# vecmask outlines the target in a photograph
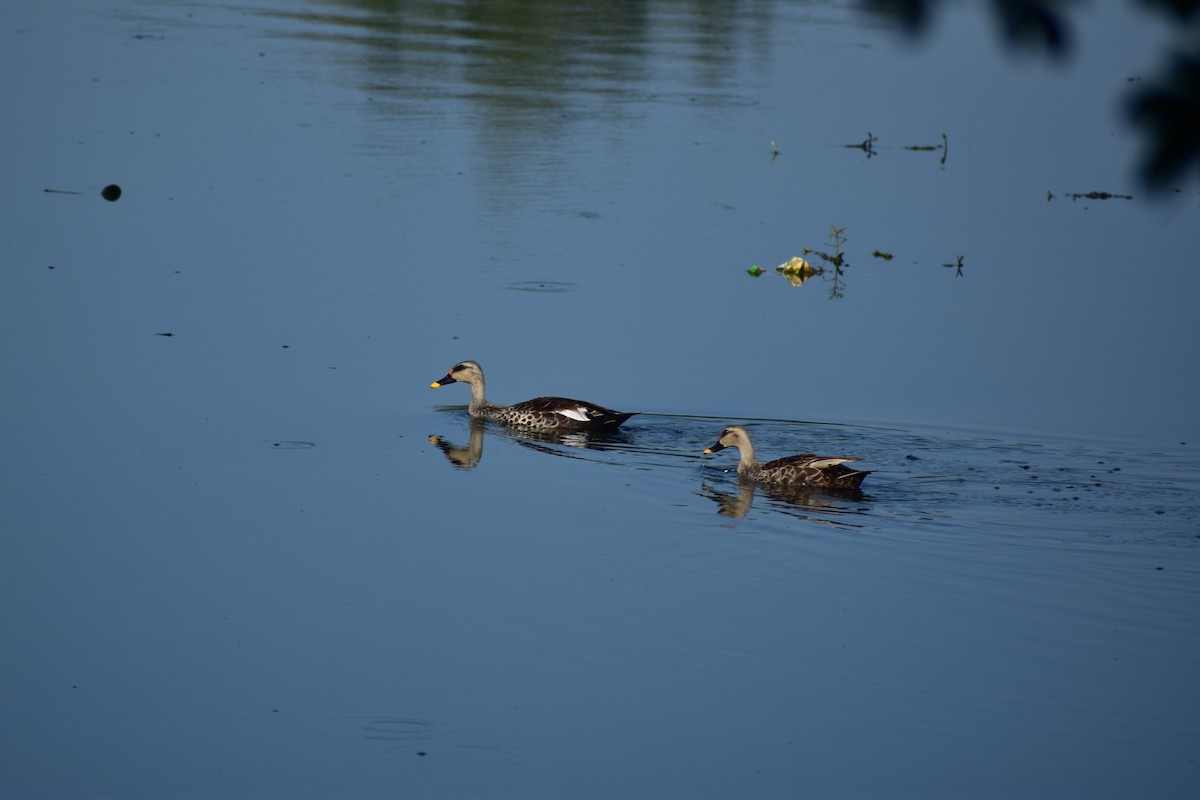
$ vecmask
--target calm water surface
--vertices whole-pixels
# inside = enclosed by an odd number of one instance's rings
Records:
[[[918,47],[841,3],[476,4],[57,2],[0,10],[1,151],[0,396],[0,598],[7,644],[0,703],[3,797],[1190,797],[1200,789],[1200,445],[1195,186],[1155,203],[1131,180],[1136,150],[1119,112],[1122,91],[1155,66],[1160,33],[1131,11],[1088,9],[1076,59],[1054,67],[1006,58],[981,12],[955,11]],[[427,388],[460,358],[482,361],[494,401],[563,393],[642,413],[609,439],[532,437],[469,422],[464,387]],[[729,421],[749,424],[763,458],[804,451],[863,456],[873,471],[860,495],[786,494],[738,484],[733,454],[700,455]],[[773,267],[806,250],[831,252],[830,227],[844,227],[845,272],[792,286]],[[98,194],[110,182],[125,190],[114,204]],[[1134,199],[1071,199],[1093,190]]]

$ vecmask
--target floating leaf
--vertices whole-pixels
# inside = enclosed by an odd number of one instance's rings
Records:
[[[794,256],[776,268],[777,270],[785,274],[802,274],[808,276],[816,274],[820,271],[809,262],[803,258],[798,256]]]

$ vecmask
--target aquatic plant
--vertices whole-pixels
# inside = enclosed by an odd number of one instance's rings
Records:
[[[852,149],[860,149],[867,153],[868,158],[877,154],[874,148],[874,143],[879,139],[868,131],[867,138],[861,142],[843,145],[844,147]]]
[[[785,277],[792,286],[798,287],[814,276],[824,276],[832,267],[832,281],[829,295],[831,299],[844,297],[844,280],[843,271],[847,265],[844,255],[843,246],[847,240],[845,227],[831,226],[826,244],[834,252],[816,251],[807,247],[802,248],[803,256],[794,256],[777,267],[776,271]],[[812,255],[825,263],[817,264],[804,257]]]
[[[1084,193],[1071,193],[1067,195],[1073,200],[1084,199],[1100,199],[1104,200],[1111,199],[1120,199],[1133,200],[1133,195],[1110,193],[1106,191],[1092,191]]]
[[[834,266],[840,268],[843,264],[843,257],[842,246],[847,240],[845,233],[846,227],[841,227],[831,226],[827,245],[831,245],[835,251],[832,255],[822,252],[817,252],[816,254],[827,261]]]
[[[777,271],[784,275],[792,286],[799,286],[811,277],[823,273],[824,269],[813,265],[802,257],[794,256],[776,268]]]
[[[939,161],[943,166],[946,162],[946,158],[948,153],[948,138],[946,134],[942,132],[941,136],[942,140],[942,145],[913,145],[904,147],[905,150],[916,151],[931,151],[942,150],[942,156]]]

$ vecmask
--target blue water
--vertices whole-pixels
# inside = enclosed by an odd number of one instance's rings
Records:
[[[1129,10],[1087,10],[1077,58],[1055,67],[1008,58],[981,13],[954,9],[918,44],[838,3],[477,6],[455,2],[391,9],[337,2],[200,4],[112,0],[24,4],[0,11],[4,193],[0,200],[0,411],[0,617],[6,632],[0,794],[6,797],[1190,797],[1199,786],[1200,459],[1198,455],[1195,187],[1154,202],[1131,179],[1137,149],[1118,107],[1131,79],[1152,70],[1160,32]],[[428,388],[461,358],[482,361],[495,402],[559,393],[642,413],[606,440],[544,439],[469,422],[464,387]],[[733,453],[701,454],[728,422],[748,424],[763,459],[805,451],[864,457],[871,472],[860,495],[790,495],[738,484]],[[773,267],[808,249],[828,251],[830,226],[845,227],[846,274],[791,286]],[[1133,195],[1133,200],[1070,199],[1089,190]],[[844,147],[874,134],[876,155]],[[115,204],[98,194],[110,182],[124,188]]]

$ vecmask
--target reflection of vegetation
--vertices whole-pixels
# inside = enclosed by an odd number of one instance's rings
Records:
[[[845,227],[841,227],[831,226],[829,235],[830,241],[826,243],[833,246],[835,252],[831,255],[820,251],[814,252],[817,256],[825,260],[837,268],[842,268],[844,261],[842,247],[846,240],[845,231]]]
[[[844,269],[849,266],[845,261],[842,247],[847,239],[845,235],[845,227],[831,226],[827,244],[833,247],[834,252],[831,254],[821,251],[810,251],[815,255],[833,268],[831,285],[829,293],[830,299],[841,299],[844,295]],[[809,252],[806,247],[806,254]]]
[[[562,130],[578,111],[626,114],[620,99],[642,97],[640,87],[654,70],[647,59],[666,19],[670,25],[670,41],[691,73],[687,101],[704,100],[720,105],[730,99],[724,93],[735,61],[750,53],[758,54],[769,38],[761,34],[772,25],[779,3],[691,2],[694,13],[665,13],[650,2],[591,2],[563,3],[544,0],[445,3],[432,0],[315,0],[307,5],[279,4],[266,14],[305,22],[299,36],[362,44],[363,87],[371,93],[374,105],[407,121],[410,102],[465,95],[484,109],[483,140],[489,147],[505,148],[505,131],[534,132],[542,138]],[[1144,141],[1142,173],[1147,185],[1160,189],[1200,164],[1200,0],[1140,0],[1145,9],[1174,23],[1180,44],[1154,77],[1140,82],[1129,98],[1128,110]],[[1084,14],[1085,5],[1064,0],[990,0],[1007,41],[1026,50],[1062,57],[1072,46],[1071,14]],[[900,20],[913,33],[929,27],[941,0],[865,0],[869,10]],[[876,156],[874,135],[849,146]],[[501,149],[497,163],[509,163],[511,152]]]
[[[414,100],[465,97],[478,102],[492,124],[523,131],[533,127],[543,138],[549,126],[560,126],[593,99],[609,114],[623,111],[614,100],[644,96],[643,84],[654,67],[648,64],[659,30],[666,30],[688,74],[689,90],[720,104],[728,97],[722,93],[739,55],[765,46],[761,31],[772,24],[776,10],[772,4],[704,3],[693,13],[664,13],[652,4],[546,0],[451,2],[440,0],[317,0],[304,4],[284,4],[263,14],[303,22],[302,37],[360,44],[357,49],[364,68],[363,83],[377,105],[401,115]],[[497,131],[488,128],[489,139],[494,139]]]
[[[1178,34],[1180,42],[1157,77],[1126,99],[1131,120],[1142,129],[1144,152],[1141,165],[1142,182],[1149,188],[1163,190],[1173,181],[1185,178],[1188,171],[1200,172],[1200,0],[1142,0],[1141,6],[1170,20]],[[1066,8],[1081,14],[1084,5],[1052,0],[991,0],[1006,39],[1013,46],[1055,57],[1065,56],[1072,45],[1071,27],[1066,15]],[[878,13],[898,18],[914,33],[927,27],[938,0],[868,0],[868,5]]]

